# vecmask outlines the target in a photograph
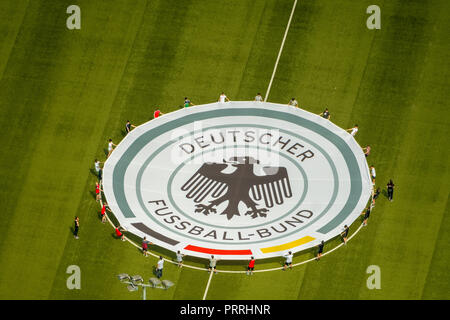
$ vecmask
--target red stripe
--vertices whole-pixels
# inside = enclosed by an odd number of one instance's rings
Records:
[[[252,251],[248,249],[246,250],[229,250],[213,249],[200,247],[189,245],[184,248],[186,250],[210,254],[227,255],[251,255]]]

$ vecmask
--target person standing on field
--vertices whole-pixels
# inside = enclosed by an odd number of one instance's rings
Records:
[[[158,109],[159,110],[155,110],[153,116],[154,118],[158,118],[160,116],[164,114]]]
[[[106,211],[107,209],[110,213],[112,211],[109,208],[107,203],[105,202],[102,207],[101,212],[101,219],[102,223],[105,223],[106,221]]]
[[[391,178],[387,185],[387,189],[388,197],[389,201],[393,201],[394,184]]]
[[[185,97],[184,100],[184,108],[191,107],[189,106],[194,106],[194,104],[190,101],[191,100],[187,98],[189,97]]]
[[[367,226],[367,222],[370,216],[371,210],[371,206],[368,206],[366,210],[362,212],[361,216],[362,215],[364,214],[363,226]]]
[[[375,206],[376,199],[377,199],[380,193],[380,188],[378,188],[373,192],[372,199],[372,206]]]
[[[219,100],[217,100],[221,103],[229,102],[230,101],[227,96],[226,96],[224,92],[223,91],[219,97]]]
[[[78,235],[79,229],[79,220],[78,216],[76,216],[74,222],[74,235],[75,239],[79,239]]]
[[[298,105],[298,101],[294,98],[293,98],[288,102],[288,106],[300,107]]]
[[[156,266],[156,274],[157,278],[161,278],[163,273],[163,270],[164,260],[162,256],[160,256]]]
[[[101,186],[99,182],[96,182],[96,191],[95,189],[96,195],[96,201],[100,201],[101,199],[101,191],[104,191],[101,188]]]
[[[144,237],[142,243],[142,247],[143,255],[146,256],[148,255],[148,246],[152,243],[145,238],[147,237]]]
[[[95,166],[95,170],[97,173],[98,175],[99,173],[99,172],[101,169],[100,165],[101,163],[99,160],[95,159],[94,166]]]
[[[107,156],[108,158],[111,154],[114,148],[114,147],[118,146],[112,142],[112,139],[109,139],[108,146],[108,156]]]
[[[213,256],[215,255],[211,255],[209,266],[208,272],[212,272],[210,271],[214,270],[214,273],[217,274],[216,266],[218,259]]]
[[[370,145],[368,145],[364,148],[362,148],[363,151],[365,155],[365,157],[368,157],[370,155],[371,149]]]
[[[123,231],[120,229],[126,230],[120,226],[119,226],[115,228],[115,233],[117,238],[122,239],[120,240],[125,241],[125,237]]]
[[[181,268],[182,266],[183,261],[183,257],[184,255],[180,253],[182,252],[178,251],[177,250],[176,256],[178,267]]]
[[[133,129],[131,128],[136,128],[136,126],[131,124],[129,120],[127,120],[126,127],[126,132],[127,134]]]
[[[346,245],[348,236],[349,228],[346,224],[344,227],[343,233],[342,231],[341,235],[342,239],[343,237],[344,245]]]
[[[263,99],[260,93],[257,93],[257,94],[254,99],[255,102],[263,102]]]
[[[100,170],[98,172],[98,181],[101,182],[102,178],[103,169],[101,167]]]
[[[350,133],[354,138],[359,129],[357,124],[355,124],[355,126],[346,130],[347,132],[351,132]]]
[[[247,271],[247,275],[252,275],[254,270],[255,260],[253,256],[252,255],[248,265]]]
[[[328,120],[330,120],[330,116],[331,117],[329,112],[327,108],[320,114],[319,115]]]
[[[375,185],[376,173],[376,171],[373,165],[371,165],[370,170],[372,180],[372,184]]]
[[[324,246],[324,241],[322,240],[320,244],[318,246],[318,251],[317,255],[316,260],[319,261],[322,255]]]
[[[290,270],[291,268],[292,270],[292,265],[293,255],[291,251],[288,252],[288,253],[284,255],[285,261],[283,269],[285,271],[289,265]]]

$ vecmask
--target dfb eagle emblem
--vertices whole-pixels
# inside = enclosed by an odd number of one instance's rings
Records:
[[[228,162],[224,160],[223,163],[204,163],[197,171],[181,188],[181,190],[187,192],[186,197],[193,200],[196,204],[195,212],[200,212],[206,215],[217,212],[215,207],[228,200],[228,205],[221,214],[226,215],[229,221],[235,215],[240,215],[238,207],[241,201],[245,204],[249,210],[245,214],[254,218],[267,216],[268,208],[272,208],[275,204],[280,205],[284,203],[284,197],[288,198],[292,197],[292,193],[288,175],[285,167],[263,167],[264,175],[260,176],[254,174],[254,165],[260,162],[251,157],[231,157]],[[230,165],[236,168],[232,173],[223,173],[222,171]],[[200,203],[209,195],[215,200],[209,201],[208,205]],[[266,208],[257,208],[258,202],[263,199]]]

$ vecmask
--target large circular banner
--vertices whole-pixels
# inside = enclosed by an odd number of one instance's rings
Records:
[[[372,185],[366,160],[361,148],[351,135],[328,120],[298,108],[278,104],[257,102],[228,102],[209,104],[187,108],[161,116],[136,128],[127,135],[110,156],[104,165],[103,188],[107,202],[121,225],[131,232],[171,251],[181,251],[188,255],[206,258],[213,254],[223,259],[265,258],[282,255],[288,251],[296,252],[309,248],[338,235],[346,224],[350,225],[360,215],[371,195]]]

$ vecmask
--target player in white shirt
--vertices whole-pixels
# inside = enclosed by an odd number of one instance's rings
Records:
[[[156,274],[157,278],[160,278],[162,275],[164,260],[162,256],[161,255],[157,263],[156,270]]]
[[[182,252],[178,251],[177,250],[176,256],[178,265],[181,269],[182,265],[183,260],[182,260],[184,255],[180,253]]]
[[[99,173],[100,169],[101,169],[100,166],[101,162],[96,159],[95,158],[95,162],[94,163],[96,172]]]
[[[219,100],[218,101],[222,103],[228,102],[230,101],[226,95],[225,95],[223,91],[222,94],[219,96]]]
[[[347,129],[346,131],[351,133],[350,134],[354,137],[358,131],[358,126],[356,123],[355,126],[352,128]]]
[[[373,165],[371,165],[370,170],[372,181],[373,185],[375,185],[376,171]]]
[[[258,93],[255,97],[254,101],[257,102],[263,102],[263,99],[260,93]]]
[[[286,259],[283,270],[286,270],[288,266],[292,269],[292,263],[293,255],[291,251],[288,252],[288,253],[283,256]]]
[[[113,150],[113,146],[114,147],[118,146],[112,142],[112,139],[109,139],[108,148],[108,157],[109,157]]]
[[[214,255],[211,255],[208,271],[209,272],[211,272],[213,269],[216,275],[217,273],[217,268],[216,270],[217,261],[221,259],[219,259],[214,257]]]
[[[288,106],[291,106],[298,107],[298,101],[294,98],[293,98],[289,101]]]

